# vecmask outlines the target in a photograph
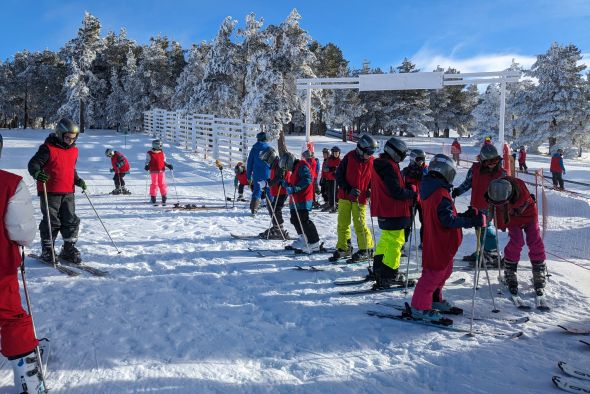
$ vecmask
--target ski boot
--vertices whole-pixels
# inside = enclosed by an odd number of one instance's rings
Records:
[[[268,230],[270,230],[270,235],[269,233],[268,239],[272,239],[281,240],[285,239],[285,240],[289,238],[288,232],[284,229],[282,225],[280,226],[274,226]],[[266,238],[266,234],[265,236],[262,238]]]
[[[40,258],[42,260],[48,262],[53,263],[54,256],[57,256],[54,249],[54,245],[52,244],[50,240],[42,240],[42,252]]]
[[[121,190],[122,194],[126,195],[130,195],[131,193],[128,189],[123,186]]]
[[[503,262],[504,266],[504,270],[505,282],[509,290],[512,295],[518,295],[518,287],[517,274],[516,276],[518,264],[514,262],[504,259]]]
[[[319,240],[318,242],[314,243],[310,243],[307,248],[305,245],[300,249],[303,254],[310,254],[318,252],[321,250],[321,244]]]
[[[45,391],[37,358],[35,351],[33,351],[23,356],[19,356],[10,360],[13,368],[14,376],[14,382],[18,393],[44,393]]]
[[[260,206],[261,201],[259,200],[252,200],[250,203],[250,208],[252,216],[255,216],[257,213]]]
[[[443,301],[433,301],[432,306],[432,308],[439,311],[444,314],[461,315],[463,314],[463,309],[453,306],[447,301],[445,300],[441,300]]]
[[[306,242],[303,234],[300,234],[296,240],[289,245],[288,249],[295,250],[301,250],[305,248],[306,244]]]
[[[114,189],[111,193],[111,194],[116,195],[122,194],[122,191],[120,187],[118,187]]]
[[[532,265],[533,279],[533,285],[537,296],[544,296],[544,290],[546,282],[546,265],[544,261],[531,261]]]
[[[373,249],[360,249],[356,251],[358,252],[353,253],[351,257],[351,263],[355,263],[363,261],[367,261],[373,258]]]
[[[351,242],[351,240],[347,240],[347,248],[346,250],[338,249],[334,252],[332,256],[327,259],[331,262],[336,262],[339,260],[351,257],[352,256],[353,248]]]
[[[150,201],[153,205],[157,205],[156,198],[156,196],[152,196],[150,197]]]
[[[237,198],[237,201],[244,202],[246,202],[246,200],[243,196],[243,194],[239,194]]]
[[[389,288],[395,286],[405,285],[406,278],[405,275],[398,272],[398,269],[394,269],[386,265],[383,261],[384,255],[377,255],[373,257],[373,271],[375,279],[375,283],[374,287],[382,289],[385,288]]]
[[[415,320],[420,320],[428,322],[435,324],[441,324],[439,325],[449,326],[453,324],[453,320],[443,317],[441,313],[437,309],[422,310],[411,307],[410,312],[410,317]]]
[[[162,202],[162,206],[166,206],[167,197],[166,195],[162,195],[161,198]]]
[[[502,265],[502,264],[499,260],[499,255],[497,250],[484,250],[483,254],[483,258],[486,264],[487,268],[498,268],[498,264]]]
[[[477,259],[477,252],[471,253],[473,254],[463,256],[462,260],[465,261],[472,262],[474,266]]]
[[[59,258],[69,262],[73,264],[81,264],[82,262],[79,250],[75,246],[75,242],[65,241],[59,254]]]

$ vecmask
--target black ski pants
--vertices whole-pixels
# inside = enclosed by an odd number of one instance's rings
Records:
[[[291,216],[290,221],[295,228],[298,235],[305,233],[308,243],[312,244],[318,242],[319,242],[319,236],[316,228],[314,224],[309,217],[309,211],[306,209],[290,209]],[[297,214],[298,213],[301,220],[301,226]]]
[[[48,207],[46,208],[44,196],[40,195],[40,204],[43,217],[39,225],[40,235],[42,240],[50,240],[47,216],[47,208],[49,211],[49,218],[51,222],[52,236],[54,241],[59,232],[65,241],[77,242],[80,220],[75,213],[75,198],[74,193],[68,193],[66,194],[47,194]]]
[[[116,189],[117,188],[125,186],[124,175],[125,177],[126,173],[115,173],[113,178]]]
[[[330,207],[334,208],[337,200],[336,199],[336,181],[334,180],[326,180],[325,183],[327,198],[327,203],[328,203]]]
[[[562,173],[556,172],[552,172],[552,180],[554,188],[564,189],[564,183],[562,175]]]
[[[271,200],[271,205],[267,205],[267,208],[272,219],[273,226],[281,226],[284,222],[282,211],[283,208],[288,195],[280,195]],[[276,216],[276,221],[274,220]],[[274,212],[274,217],[273,215]]]

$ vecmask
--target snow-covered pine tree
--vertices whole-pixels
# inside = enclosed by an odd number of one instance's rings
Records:
[[[432,120],[428,125],[429,129],[433,130],[433,136],[438,137],[441,131],[448,127],[450,128],[451,116],[450,106],[451,104],[450,93],[448,89],[443,88],[429,91],[429,106],[432,111],[430,115]],[[433,72],[444,72],[444,68],[438,66]]]
[[[329,126],[338,128],[345,127],[352,127],[354,120],[364,114],[366,110],[360,98],[358,90],[354,89],[340,89],[336,90],[333,90],[327,99],[325,119]],[[344,67],[342,67],[337,77],[350,77],[350,70]]]
[[[107,127],[112,128],[118,128],[123,121],[127,108],[125,104],[125,93],[116,67],[111,68],[111,75],[110,84],[111,92],[108,97],[106,104],[106,115]]]
[[[187,110],[191,97],[195,95],[197,87],[203,78],[207,54],[211,47],[204,41],[197,45],[193,45],[190,51],[188,61],[177,80],[177,82],[171,105],[173,110]]]
[[[529,145],[529,149],[535,150],[550,138],[558,145],[563,148],[567,148],[577,144],[584,143],[590,120],[590,114],[588,84],[583,78],[582,71],[587,67],[579,62],[582,58],[580,50],[573,44],[562,46],[554,42],[546,53],[538,56],[527,75],[537,79],[538,83],[532,90],[523,94],[520,98],[520,106],[521,112],[517,120],[517,126],[522,133],[518,139],[518,143]]]
[[[124,126],[130,130],[137,130],[143,125],[143,112],[148,110],[149,100],[147,93],[146,83],[144,78],[138,71],[137,61],[134,51],[130,49],[128,52],[126,64],[124,69],[123,86],[125,93],[123,101],[124,105],[127,109],[123,118]]]
[[[368,91],[366,92],[360,92],[359,97],[366,111],[359,119],[359,125],[361,130],[366,130],[375,133],[385,129],[386,125],[390,119],[389,114],[384,111],[392,101],[394,96],[393,91]],[[353,76],[361,74],[383,74],[383,71],[379,68],[369,69],[368,64],[361,70],[356,70],[352,72]]]

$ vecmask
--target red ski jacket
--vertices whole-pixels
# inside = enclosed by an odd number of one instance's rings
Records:
[[[48,174],[50,178],[46,183],[46,188],[48,193],[74,193],[75,175],[76,173],[75,168],[78,156],[78,149],[75,145],[65,149],[50,143],[43,144],[49,149],[49,159],[42,168],[44,172]],[[43,192],[43,183],[38,181],[37,184],[37,192]]]
[[[17,270],[21,263],[21,257],[18,244],[8,238],[8,232],[4,229],[0,232],[0,260],[0,277],[17,274]],[[3,185],[0,189],[0,224],[4,228],[5,218],[8,204],[10,200],[14,195],[17,189],[18,184],[23,178],[6,171],[0,170],[0,184]]]
[[[113,157],[111,157],[111,163],[115,173],[117,174],[122,173],[127,173],[130,171],[130,167],[129,163],[127,159],[124,155],[119,152],[115,151]],[[118,163],[122,163],[122,164],[119,168]]]

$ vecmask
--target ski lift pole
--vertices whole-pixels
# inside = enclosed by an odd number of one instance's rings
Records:
[[[220,171],[222,184],[224,196],[226,210],[228,208],[227,203],[227,199],[224,182],[223,171],[223,167],[222,163],[218,160],[216,160],[215,163],[216,167],[217,166]]]
[[[116,249],[118,253],[119,254],[123,253],[122,252],[118,247],[111,236],[106,227],[100,216],[94,206],[89,196],[86,192],[87,191],[83,191],[81,192],[85,195],[89,202],[92,208],[100,222],[104,229],[111,242]]]

